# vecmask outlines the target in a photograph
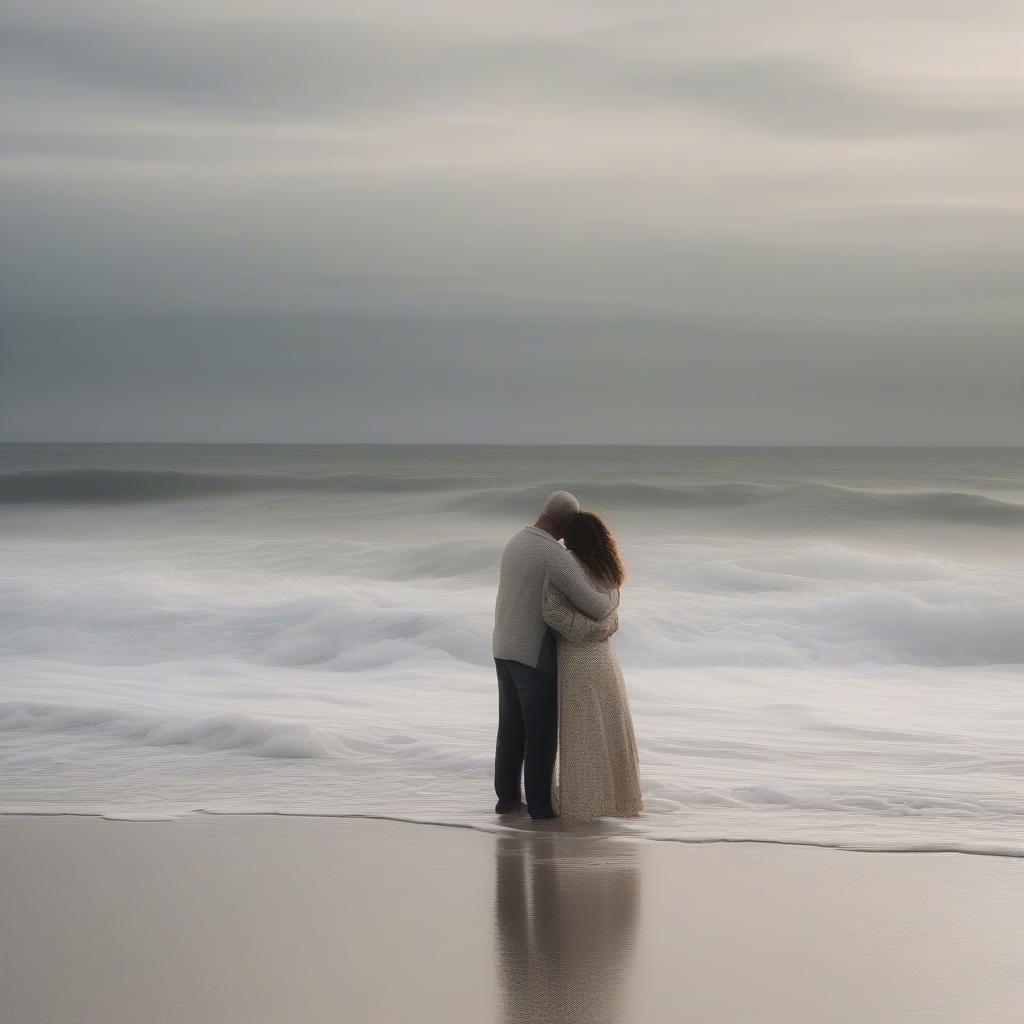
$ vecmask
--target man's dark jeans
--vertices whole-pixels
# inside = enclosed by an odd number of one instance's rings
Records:
[[[526,801],[530,814],[550,812],[552,777],[557,748],[557,720],[558,708],[556,675],[512,660],[495,658],[499,692],[499,719],[496,748],[495,771],[495,790],[500,801],[520,799],[520,772],[524,777]]]

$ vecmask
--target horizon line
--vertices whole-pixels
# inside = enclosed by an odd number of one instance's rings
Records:
[[[1024,448],[1024,442],[1014,443],[882,442],[802,443],[784,442],[517,442],[488,441],[328,441],[322,440],[278,441],[252,440],[236,441],[202,440],[49,440],[0,440],[0,445],[125,446],[163,445],[170,446],[353,447],[452,447],[475,448],[515,447],[530,448],[740,448],[749,449],[794,448],[841,449],[845,448],[912,449],[1009,449]]]

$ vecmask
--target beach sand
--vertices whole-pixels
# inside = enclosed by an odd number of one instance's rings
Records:
[[[688,844],[584,839],[541,829],[522,819],[501,834],[376,820],[198,814],[171,821],[129,822],[66,816],[0,816],[0,1018],[4,1024],[240,1024],[330,1022],[656,1022],[926,1024],[1018,1021],[1024,1010],[1024,862],[1018,859],[939,853],[868,853],[755,843]]]

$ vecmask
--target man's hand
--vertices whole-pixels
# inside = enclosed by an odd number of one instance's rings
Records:
[[[596,632],[592,635],[591,639],[595,641],[602,641],[606,640],[617,631],[619,625],[617,609],[611,613],[607,618],[599,621]]]

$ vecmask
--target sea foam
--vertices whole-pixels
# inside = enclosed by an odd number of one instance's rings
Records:
[[[630,570],[615,645],[624,667],[639,741],[646,812],[638,821],[598,823],[590,831],[680,841],[753,839],[870,849],[933,849],[1022,854],[1020,733],[1024,712],[1024,567],[1019,540],[1024,464],[1019,452],[716,453],[691,450],[120,448],[8,446],[0,463],[6,492],[0,702],[0,808],[160,818],[193,810],[384,816],[488,829],[503,827],[490,811],[496,695],[490,638],[499,551],[550,488],[567,486],[609,518]]]

